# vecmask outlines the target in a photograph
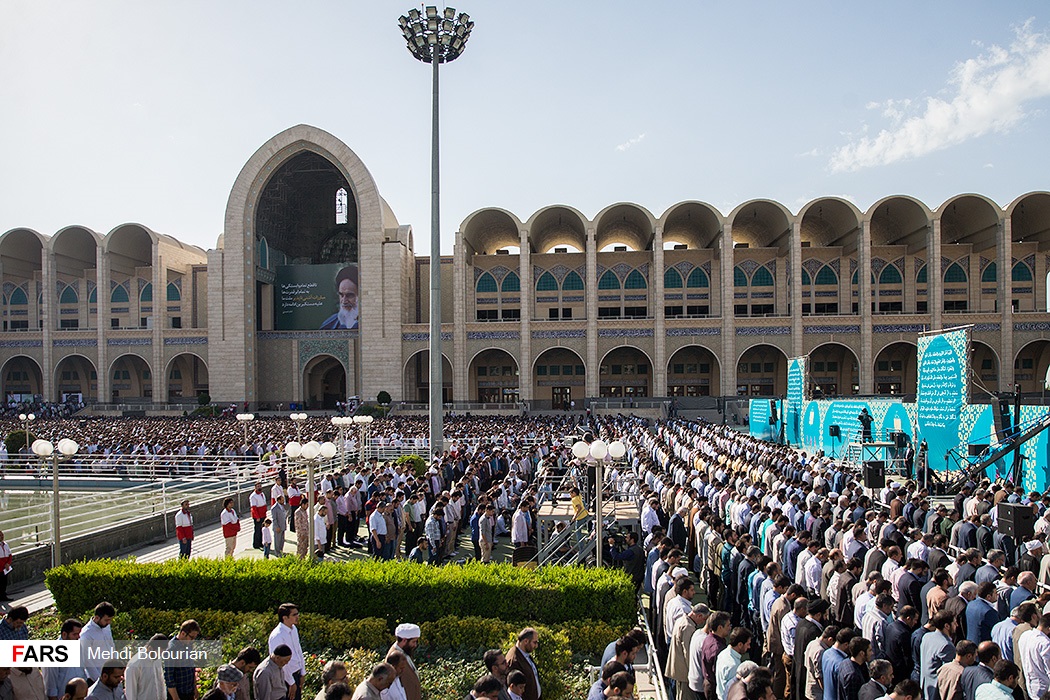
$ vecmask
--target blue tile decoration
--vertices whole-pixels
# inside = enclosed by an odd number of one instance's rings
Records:
[[[185,345],[204,345],[208,344],[208,340],[207,336],[197,336],[187,337],[175,336],[173,337],[165,337],[162,343],[166,346]]]
[[[871,268],[873,273],[877,278],[882,269],[887,265],[887,261],[883,259],[876,257],[872,257],[871,262]]]
[[[504,304],[516,304],[520,303],[520,297],[504,297],[502,300]]]
[[[806,325],[803,330],[803,334],[860,334],[860,325]]]
[[[999,332],[1001,329],[1001,324],[997,323],[978,323],[973,325],[973,331],[978,332]]]
[[[917,333],[927,330],[927,326],[923,324],[881,324],[873,326],[873,333],[888,333],[892,334],[901,333]]]
[[[621,284],[633,268],[631,265],[625,262],[621,262],[616,264],[611,268],[620,280]]]
[[[487,304],[491,304],[493,305],[498,304],[499,300],[496,298],[475,298],[475,303],[479,305]]]
[[[111,307],[110,312],[114,314],[127,313],[129,312],[129,307]]]
[[[42,340],[0,340],[0,347],[17,348],[31,348],[42,347]]]
[[[758,327],[747,326],[736,328],[736,335],[741,336],[785,335],[790,335],[791,331],[790,327]]]
[[[585,301],[585,296],[581,295],[565,296],[563,294],[562,300],[566,303],[577,302],[581,302]]]
[[[802,292],[802,296],[805,300],[805,298],[809,298],[812,296],[811,295],[810,291],[804,291]]]
[[[52,341],[52,347],[97,347],[97,338],[78,338],[76,339],[56,339]]]
[[[557,303],[559,297],[555,296],[544,296],[542,297],[537,297],[536,300],[537,303]]]
[[[107,346],[143,346],[152,345],[152,338],[111,338],[107,340]]]
[[[857,260],[854,258],[849,258],[850,268],[850,275],[851,279],[854,272],[857,270],[858,264]]]
[[[737,299],[745,299],[749,296],[747,292],[734,292],[734,298]]]
[[[836,273],[838,275],[840,271],[840,258],[836,257],[827,264],[830,264],[832,268]]]
[[[902,290],[896,289],[879,289],[879,297],[902,297]],[[948,291],[954,291],[965,292],[965,290],[945,290]]]
[[[599,329],[597,337],[653,337],[654,333],[653,329],[649,328],[639,328],[635,329],[627,328],[620,328],[616,329]]]
[[[754,299],[770,299],[774,298],[774,292],[751,292],[751,297]]]
[[[586,331],[581,329],[574,329],[570,330],[540,330],[532,331],[531,336],[534,339],[559,339],[582,338],[586,337]]]
[[[352,330],[324,331],[260,331],[255,334],[256,339],[261,340],[268,340],[291,339],[301,340],[314,339],[356,339],[359,335],[359,330],[354,329]]]
[[[682,300],[683,296],[682,294],[665,294],[664,296],[665,300],[669,301]]]
[[[993,261],[980,255],[979,260],[979,270],[983,273],[986,267]]]
[[[706,300],[710,297],[708,293],[699,293],[697,294],[687,294],[686,298],[690,300]]]
[[[60,315],[67,316],[75,316],[79,314],[79,310],[75,308],[64,308],[59,310]]]
[[[175,306],[168,306],[166,310],[170,313],[177,313],[181,312],[181,307],[177,305]]]
[[[826,298],[838,296],[838,292],[831,290],[815,290],[815,297],[822,297]]]
[[[600,302],[620,301],[620,295],[599,295],[598,300]]]
[[[681,261],[672,266],[672,268],[677,270],[682,276],[683,280],[687,279],[693,268],[693,266],[690,262],[686,261]]]
[[[708,275],[709,281],[711,277],[711,271],[712,265],[709,259],[700,265],[700,268]]]
[[[467,331],[467,340],[520,340],[520,331]]]
[[[1032,293],[1032,287],[1013,287],[1011,291],[1015,294],[1027,294]]]
[[[1046,332],[1050,331],[1050,323],[1044,322],[1025,322],[1021,323],[1014,323],[1014,331],[1033,332]]]
[[[710,336],[721,335],[721,327],[691,327],[689,328],[668,328],[666,331],[666,336],[671,337]]]
[[[746,259],[737,264],[747,275],[750,279],[756,269],[761,266],[759,263],[751,259]]]
[[[310,361],[320,355],[330,355],[340,361],[345,371],[349,371],[349,341],[342,339],[322,339],[317,338],[300,341],[298,350],[299,358],[299,371],[302,372]]]
[[[969,289],[951,288],[947,288],[943,290],[944,295],[949,296],[963,296],[968,295]]]
[[[643,301],[647,299],[647,295],[643,294],[630,294],[623,297],[625,301]]]
[[[402,338],[403,342],[408,342],[429,341],[430,337],[430,332],[423,332],[421,333],[403,333]],[[451,341],[454,335],[450,332],[441,332],[441,341]]]
[[[816,258],[809,258],[803,262],[801,267],[809,274],[811,278],[815,276],[824,265],[824,261]]]

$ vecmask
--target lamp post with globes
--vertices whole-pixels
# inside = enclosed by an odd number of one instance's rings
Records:
[[[346,440],[345,433],[348,426],[352,425],[353,419],[348,416],[336,416],[331,418],[331,424],[339,429],[340,441],[338,447],[340,458],[340,470],[345,469],[346,463]]]
[[[296,441],[301,443],[302,435],[302,424],[308,417],[306,413],[291,413],[289,417],[295,424],[297,434]]]
[[[57,443],[58,452],[55,451],[55,446],[50,441],[39,439],[32,443],[32,452],[43,460],[51,462],[52,470],[52,557],[52,567],[59,566],[61,562],[60,508],[59,489],[58,464],[73,457],[79,449],[78,443],[70,439],[62,439]]]
[[[575,442],[571,449],[573,455],[580,460],[595,465],[595,524],[596,566],[603,567],[603,509],[604,461],[608,456],[614,460],[622,458],[626,451],[625,445],[618,440],[611,443],[598,439],[589,443],[582,441]]]
[[[32,442],[29,430],[29,424],[36,419],[35,415],[31,413],[27,414],[22,412],[18,417],[22,423],[23,429],[23,433],[25,440],[25,444],[28,452]]]
[[[247,451],[248,448],[248,424],[255,419],[255,415],[251,413],[242,413],[235,416],[237,420],[242,423],[244,430],[244,444]]]
[[[358,425],[360,432],[359,463],[363,465],[366,455],[366,443],[370,426],[374,419],[372,415],[354,415],[353,422]]]
[[[439,179],[439,64],[452,62],[461,55],[474,25],[466,13],[457,13],[454,8],[447,7],[440,11],[436,6],[426,6],[423,11],[412,9],[399,18],[399,24],[411,54],[419,61],[432,64],[432,174],[430,276],[430,327],[429,350],[430,359],[429,392],[430,448],[432,454],[443,449],[441,318],[440,220],[439,215],[440,196]]]
[[[314,541],[315,532],[314,523],[316,492],[314,481],[315,466],[324,461],[332,460],[336,453],[336,446],[330,442],[319,443],[315,441],[310,441],[304,444],[293,440],[285,445],[285,453],[289,460],[306,465],[307,469],[306,487],[308,506],[307,528],[308,546],[313,561],[315,548]]]

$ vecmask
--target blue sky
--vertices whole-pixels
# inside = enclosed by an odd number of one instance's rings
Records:
[[[525,218],[548,204],[569,204],[591,216],[615,201],[634,201],[658,215],[675,202],[698,198],[726,212],[749,198],[774,198],[795,211],[816,196],[846,196],[863,209],[888,194],[912,194],[934,207],[958,192],[976,191],[1004,204],[1030,190],[1050,189],[1050,13],[1043,2],[732,2],[585,2],[472,0],[456,7],[477,22],[465,55],[442,70],[442,252],[451,252],[453,233],[471,211],[494,205]],[[6,0],[0,14],[0,231],[26,225],[48,235],[67,225],[82,224],[102,233],[131,220],[205,248],[215,247],[230,188],[241,167],[262,143],[289,126],[304,122],[334,133],[363,159],[400,221],[414,225],[417,254],[429,251],[430,72],[405,49],[395,20],[412,5],[389,0],[285,1]]]

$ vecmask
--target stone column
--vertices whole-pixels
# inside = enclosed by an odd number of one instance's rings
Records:
[[[468,394],[470,390],[467,339],[467,287],[473,288],[473,266],[467,264],[467,251],[462,239],[462,232],[456,231],[453,255],[453,297],[454,301],[453,322],[453,351],[452,355],[453,373],[453,401],[469,401],[476,399]]]
[[[858,306],[861,336],[858,378],[861,396],[874,394],[873,318],[871,308],[871,276],[872,272],[871,263],[872,254],[871,247],[871,219],[865,218],[862,222],[858,244]],[[904,287],[908,286],[906,281]]]
[[[997,245],[997,303],[1000,322],[1000,379],[999,383],[1000,391],[1012,391],[1015,382],[1012,295],[1012,222],[1010,217],[1004,216],[999,222]],[[1037,301],[1036,309],[1041,303]]]
[[[586,340],[586,369],[585,398],[599,396],[598,318],[597,265],[596,231],[592,228],[588,228],[586,232],[586,268],[585,293],[587,313]]]
[[[97,401],[103,403],[111,402],[109,359],[109,354],[106,342],[106,335],[111,325],[110,316],[110,285],[111,269],[108,257],[104,253],[103,248],[100,244],[96,249],[97,286],[96,290],[97,306],[96,322],[97,342],[97,365],[96,369],[97,383]]]
[[[732,234],[732,224],[727,222],[723,225],[720,244],[721,264],[721,282],[722,348],[721,369],[722,395],[732,397],[736,395],[737,378],[735,333],[736,329],[736,320],[734,312],[735,294],[733,283],[733,273],[735,262]]]
[[[667,354],[665,308],[664,275],[665,267],[662,226],[656,226],[654,236],[652,262],[650,306],[655,317],[654,340],[654,359],[653,376],[654,382],[653,395],[657,397],[667,396]],[[687,290],[682,288],[683,296]]]
[[[931,330],[938,330],[943,328],[942,322],[943,310],[943,273],[941,261],[941,222],[939,217],[928,223],[928,240],[927,295],[931,324]]]
[[[57,269],[54,256],[50,254],[48,246],[44,245],[41,249],[43,286],[42,305],[40,312],[43,321],[41,337],[42,343],[41,363],[42,377],[41,392],[45,401],[54,401],[56,397],[52,390],[54,375],[52,338],[58,325]]]
[[[165,312],[166,296],[166,276],[164,266],[164,260],[160,253],[159,243],[154,243],[152,247],[152,255],[151,282],[153,291],[151,308],[152,327],[152,382],[153,403],[167,403],[167,379],[163,353],[164,327],[167,316]]]
[[[531,322],[534,311],[534,289],[531,258],[531,249],[528,230],[523,228],[519,233],[519,266],[518,273],[521,284],[521,292],[519,298],[520,309],[519,338],[519,375],[518,379],[519,397],[522,401],[533,401],[533,360],[531,346]]]
[[[789,298],[791,313],[791,340],[792,356],[801,356],[804,352],[802,304],[802,274],[801,219],[797,218],[792,222],[791,239],[789,257],[790,261]],[[816,299],[811,297],[811,304],[816,304]]]

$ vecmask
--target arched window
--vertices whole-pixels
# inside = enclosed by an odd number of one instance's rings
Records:
[[[1018,262],[1013,266],[1012,273],[1012,282],[1029,282],[1033,281],[1033,278],[1031,270],[1026,263]]]
[[[734,268],[734,286],[739,287],[748,287],[748,281],[747,276],[743,269],[738,266]]]
[[[810,286],[812,282],[811,283],[811,278],[808,272],[804,268],[801,272],[801,282],[803,286]]]
[[[24,306],[28,305],[28,299],[26,293],[21,287],[17,287],[12,291],[10,298],[10,306]]]
[[[981,279],[982,283],[993,283],[997,282],[997,266],[996,262],[991,262],[986,267],[982,273]]]
[[[683,287],[683,281],[681,275],[673,268],[668,268],[664,274],[664,285],[665,289],[679,289]]]
[[[944,280],[945,283],[967,283],[967,275],[963,268],[957,263],[952,263],[947,269],[945,273]]]
[[[89,294],[89,303],[93,304],[97,304],[97,287],[92,288]]]
[[[825,264],[818,272],[815,279],[816,285],[838,285],[838,277],[834,270],[829,266]]]
[[[555,278],[549,272],[545,272],[539,279],[537,285],[537,291],[558,291],[558,284]]]
[[[129,296],[126,288],[122,285],[118,285],[113,290],[111,294],[111,303],[115,304],[124,303],[129,303]]]
[[[605,272],[599,280],[598,287],[601,290],[620,290],[620,283],[618,278],[613,271],[610,270]]]
[[[265,269],[268,267],[268,245],[265,238],[261,238],[258,247],[258,266]]]
[[[886,265],[880,273],[878,280],[880,285],[891,285],[902,284],[902,278],[898,269],[895,265]]]
[[[926,284],[928,280],[927,270],[927,266],[923,265],[918,271],[916,276],[916,280],[917,284]]]
[[[562,286],[563,291],[580,291],[584,290],[584,284],[582,278],[575,272],[569,272],[565,277]]]
[[[140,302],[149,303],[153,302],[153,294],[152,283],[147,283],[142,289],[140,293]]]
[[[71,285],[67,285],[63,290],[60,296],[59,304],[77,304],[79,300],[77,292]]]
[[[501,287],[502,292],[506,293],[509,292],[520,292],[520,279],[516,273],[510,272],[505,277],[502,282]]]
[[[484,273],[478,280],[476,288],[477,293],[494,293],[498,290],[496,282],[490,273]]]
[[[632,270],[628,275],[624,283],[624,289],[647,289],[647,284],[645,278],[638,270]]]
[[[708,275],[700,268],[694,268],[687,279],[687,287],[692,288],[708,288],[710,285]]]
[[[172,282],[167,284],[166,294],[167,302],[181,302],[181,293],[178,287]]]
[[[774,280],[772,275],[766,267],[760,267],[753,274],[751,282],[752,286],[763,287],[769,287],[774,286]]]

